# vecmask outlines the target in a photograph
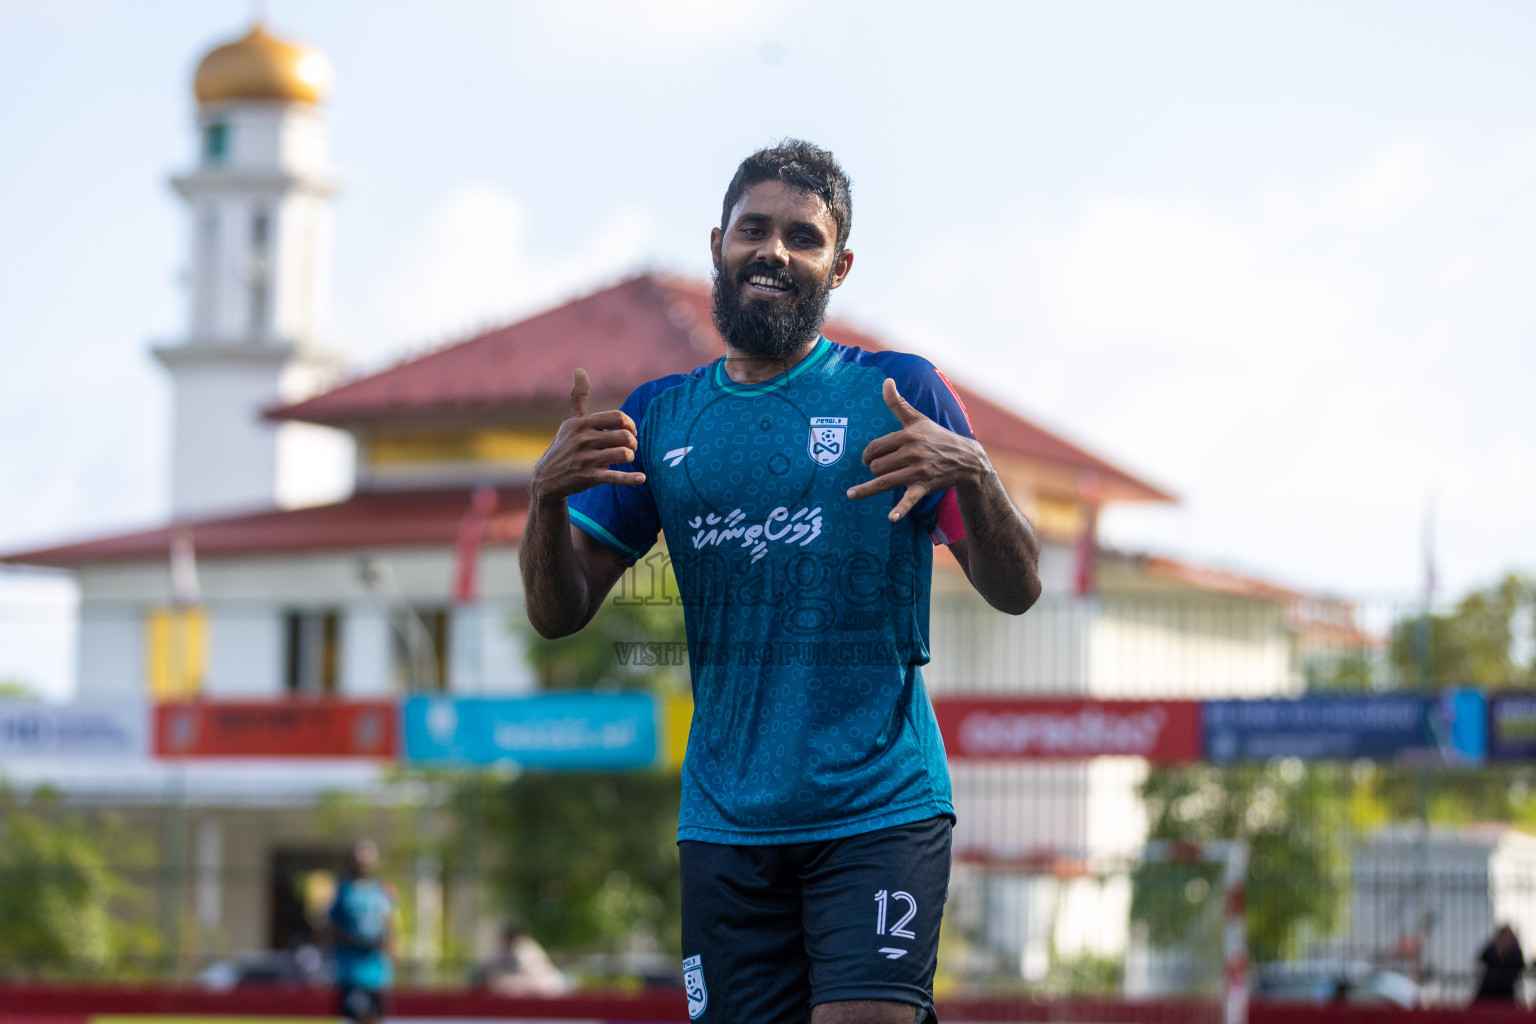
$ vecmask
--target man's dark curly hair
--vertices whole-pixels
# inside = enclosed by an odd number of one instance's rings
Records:
[[[741,162],[725,194],[722,209],[721,231],[726,230],[732,210],[749,187],[761,182],[777,180],[800,192],[823,198],[837,225],[836,251],[843,250],[851,228],[851,183],[832,153],[803,140],[786,139],[774,146],[757,151]]]

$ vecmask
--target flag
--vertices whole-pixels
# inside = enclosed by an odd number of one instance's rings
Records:
[[[173,533],[170,546],[170,571],[172,596],[175,604],[184,607],[200,603],[200,588],[196,564],[193,534],[191,528],[181,527]]]
[[[1087,471],[1078,477],[1078,501],[1082,508],[1083,522],[1076,544],[1075,557],[1074,590],[1078,597],[1088,596],[1096,590],[1095,563],[1097,548],[1097,518],[1101,497],[1100,483],[1096,474]]]
[[[498,506],[498,494],[490,485],[480,485],[472,492],[469,506],[460,521],[457,546],[457,565],[455,579],[455,601],[460,604],[470,604],[478,599],[478,557],[486,526]]]

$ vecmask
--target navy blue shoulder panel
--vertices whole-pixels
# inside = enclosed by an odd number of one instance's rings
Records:
[[[915,408],[947,429],[964,436],[974,438],[974,433],[960,398],[947,379],[929,360],[914,354],[890,351],[868,351],[856,347],[837,345],[836,350],[837,357],[853,364],[875,368],[894,381],[901,395]]]

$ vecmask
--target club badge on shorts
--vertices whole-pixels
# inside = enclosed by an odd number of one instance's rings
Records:
[[[688,1014],[690,1020],[696,1020],[707,1008],[708,997],[700,955],[695,955],[684,960],[684,984],[688,1002]]]
[[[811,417],[810,422],[809,442],[808,446],[810,455],[818,465],[829,466],[837,462],[844,453],[847,417]]]

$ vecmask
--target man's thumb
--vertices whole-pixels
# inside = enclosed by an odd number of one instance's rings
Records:
[[[587,402],[590,389],[590,382],[585,369],[577,368],[574,375],[574,385],[570,395],[570,404],[566,419],[585,416],[587,412]]]

